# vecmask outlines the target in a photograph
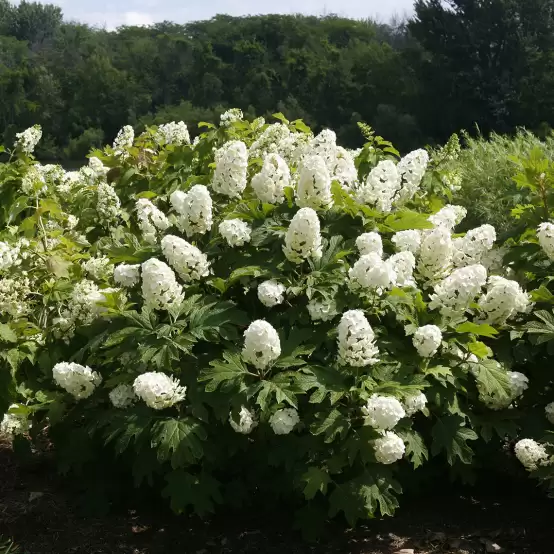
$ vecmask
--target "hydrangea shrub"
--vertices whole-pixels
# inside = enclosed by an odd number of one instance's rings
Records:
[[[246,502],[261,492],[296,499],[299,519],[306,528],[342,513],[348,521],[394,513],[402,488],[401,479],[432,459],[457,471],[470,466],[482,441],[501,440],[527,382],[494,356],[490,346],[499,333],[505,337],[531,305],[527,293],[496,264],[495,230],[487,224],[460,237],[454,232],[466,210],[443,202],[435,190],[428,152],[420,149],[401,158],[391,145],[363,128],[369,141],[357,152],[340,147],[331,129],[314,135],[302,121],[290,122],[277,113],[277,123],[244,120],[238,109],[223,114],[220,127],[204,124],[205,131],[191,143],[185,123],[169,123],[136,136],[132,127],[123,127],[112,146],[92,153],[88,164],[75,173],[36,163],[30,152],[40,133],[35,129],[22,133],[9,161],[0,167],[6,201],[1,207],[0,268],[1,412],[7,411],[2,427],[11,433],[49,434],[65,471],[92,472],[100,456],[110,456],[134,476],[135,484],[158,488],[176,512],[192,511],[203,515],[226,503]],[[522,454],[538,463],[542,451],[522,446]]]

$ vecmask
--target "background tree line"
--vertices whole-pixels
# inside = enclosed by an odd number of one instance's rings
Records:
[[[355,122],[365,120],[404,151],[424,143],[439,143],[461,128],[511,133],[519,125],[543,133],[549,129],[554,113],[554,0],[416,0],[413,19],[389,24],[340,18],[274,15],[236,18],[219,14],[211,20],[181,24],[166,22],[147,27],[123,27],[111,32],[64,20],[60,7],[24,1],[16,6],[0,0],[0,142],[10,143],[16,131],[40,122],[45,134],[39,156],[45,159],[80,159],[91,146],[111,141],[121,126],[128,123],[138,126],[175,119],[186,121],[194,134],[197,121],[214,121],[227,107],[240,107],[248,114],[267,115],[280,110],[290,118],[300,117],[316,129],[327,126],[336,129],[341,141],[354,147],[360,139]]]

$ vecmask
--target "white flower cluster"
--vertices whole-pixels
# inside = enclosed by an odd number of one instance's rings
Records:
[[[31,283],[27,277],[14,279],[12,278],[6,278],[0,279],[0,314],[8,314],[14,318],[18,318],[28,313],[30,309],[28,298],[31,293]]]
[[[226,241],[230,247],[242,246],[251,241],[251,233],[252,231],[249,225],[245,222],[239,219],[231,219],[229,220],[225,220],[221,222],[218,228],[219,232]]]
[[[403,203],[409,201],[415,195],[419,188],[426,171],[429,160],[428,154],[424,149],[419,149],[409,153],[401,159],[397,166],[397,170],[400,176],[402,185],[395,203]]]
[[[62,362],[55,365],[52,370],[54,381],[62,388],[78,400],[90,397],[96,388],[102,381],[101,375],[94,371],[89,367],[74,363]]]
[[[479,305],[485,316],[485,320],[490,323],[503,324],[509,319],[520,313],[525,313],[528,309],[530,305],[530,298],[528,294],[522,290],[519,284],[515,281],[506,279],[499,276],[490,276],[488,282],[487,292],[480,298]]]
[[[288,260],[294,263],[301,263],[308,258],[317,259],[322,257],[321,244],[320,223],[317,214],[312,208],[306,207],[299,210],[292,219],[286,234],[285,243],[283,250]]]
[[[238,422],[234,419],[232,414],[229,415],[229,421],[232,428],[235,432],[243,434],[250,434],[255,427],[256,427],[258,423],[255,417],[255,414],[248,410],[245,406],[241,406]]]
[[[0,241],[0,271],[4,271],[8,269],[12,268],[21,264],[21,245],[19,244],[12,246],[5,242]]]
[[[352,290],[375,291],[379,294],[396,282],[397,276],[392,264],[387,261],[382,260],[381,256],[375,251],[360,257],[349,271],[349,285]]]
[[[20,133],[16,133],[16,138],[15,147],[19,149],[23,152],[27,154],[31,154],[42,137],[42,129],[40,125],[35,125],[31,127]]]
[[[354,159],[350,152],[336,144],[336,136],[335,132],[329,129],[324,129],[316,136],[311,139],[303,148],[301,145],[296,154],[297,159],[301,162],[307,157],[314,156],[318,156],[323,159],[331,180],[337,180],[347,190],[353,188],[357,182],[357,171],[354,163]]]
[[[451,268],[453,252],[453,247],[450,230],[444,227],[438,227],[430,231],[423,233],[419,249],[418,271],[422,277],[428,280],[433,280],[443,278]]]
[[[411,417],[416,413],[425,409],[427,403],[427,399],[424,393],[421,392],[416,394],[410,395],[406,397],[403,402],[403,406],[407,417]]]
[[[462,315],[468,309],[471,302],[473,302],[487,281],[487,273],[485,268],[480,263],[455,270],[447,277],[434,287],[434,293],[430,295],[429,309],[433,310],[438,309],[443,316],[451,318]]]
[[[554,260],[554,224],[547,222],[541,223],[538,227],[537,234],[540,246],[545,252],[549,259]]]
[[[163,145],[175,145],[180,146],[186,144],[190,144],[190,137],[187,126],[183,121],[176,122],[174,121],[159,126],[155,135],[155,138],[158,144]]]
[[[399,460],[404,456],[405,450],[405,446],[403,441],[396,433],[389,431],[384,431],[381,437],[377,439],[373,442],[376,462],[387,465],[391,464]]]
[[[392,284],[399,287],[416,286],[413,275],[416,265],[416,261],[414,255],[408,251],[400,252],[390,257],[386,262],[389,266],[394,274],[393,277]]]
[[[171,235],[167,235],[162,239],[161,244],[162,253],[181,278],[187,283],[199,280],[209,275],[210,269],[210,265],[206,256],[196,246],[192,245],[185,240],[179,237]]]
[[[379,233],[375,232],[371,232],[367,233],[364,233],[356,239],[356,246],[361,256],[372,253],[377,253],[381,258],[383,254],[383,248],[382,239]]]
[[[299,207],[303,208],[307,207],[315,209],[329,209],[333,204],[333,198],[331,192],[331,178],[324,159],[320,156],[307,156],[302,161],[296,191],[296,203]]]
[[[268,280],[263,282],[258,286],[257,291],[258,298],[262,304],[268,307],[272,307],[284,303],[284,294],[286,290],[285,286],[274,280]]]
[[[516,443],[514,450],[516,457],[520,462],[528,471],[532,471],[548,462],[549,456],[544,446],[531,439],[522,439]]]
[[[321,321],[325,322],[331,320],[338,314],[336,302],[333,300],[313,300],[308,303],[307,308],[312,321],[314,322]]]
[[[236,108],[232,108],[221,114],[220,118],[220,122],[221,126],[227,127],[231,125],[232,123],[244,120],[243,119],[243,113],[241,109]]]
[[[363,367],[377,363],[379,351],[375,343],[375,336],[372,328],[362,310],[351,310],[344,313],[338,327],[338,361],[340,365],[347,365],[355,367]]]
[[[170,224],[166,216],[151,202],[147,199],[141,198],[136,202],[136,206],[138,222],[139,227],[143,235],[144,240],[151,244],[156,244],[158,232],[164,232],[170,225]]]
[[[354,156],[343,147],[337,146],[336,151],[336,156],[335,161],[330,168],[331,179],[339,182],[344,189],[348,190],[352,190],[358,185],[358,175],[354,160]]]
[[[291,133],[287,126],[282,123],[276,123],[267,126],[261,134],[252,144],[249,150],[249,156],[251,159],[262,158],[267,154],[271,154],[276,153],[283,157],[283,144],[290,140]],[[287,152],[290,157],[291,152]]]
[[[276,435],[285,435],[290,433],[299,422],[300,420],[297,410],[290,408],[277,410],[270,418],[269,422],[273,430]]]
[[[91,258],[83,262],[82,266],[84,271],[95,280],[107,280],[113,273],[113,267],[109,259],[103,255],[99,257]]]
[[[401,177],[394,162],[390,160],[382,160],[369,173],[364,184],[358,189],[358,201],[364,204],[375,207],[380,211],[386,213],[391,211],[394,198],[401,186]]]
[[[192,187],[187,193],[180,191],[176,191],[171,194],[170,199],[172,206],[179,215],[177,219],[177,226],[189,237],[195,234],[204,234],[210,231],[213,223],[212,214],[213,206],[211,196],[206,186],[197,184]]]
[[[115,283],[121,286],[128,288],[135,286],[139,282],[140,278],[140,264],[119,264],[114,270],[114,279]]]
[[[47,193],[47,184],[44,176],[38,169],[39,165],[31,165],[27,170],[22,178],[21,189],[24,194],[31,196],[38,196]]]
[[[495,228],[491,225],[486,224],[468,231],[464,237],[453,239],[453,245],[454,249],[453,256],[453,262],[456,267],[461,267],[481,263],[482,259],[493,247],[496,240],[496,233]]]
[[[550,423],[554,425],[554,402],[548,404],[545,408],[545,414],[547,419]]]
[[[290,171],[286,162],[282,157],[275,153],[270,153],[265,156],[263,163],[262,170],[252,178],[251,183],[252,188],[257,198],[263,202],[273,204],[279,204],[283,202],[284,198],[284,188],[290,185]]]
[[[396,398],[388,396],[384,396],[373,394],[368,400],[362,411],[366,418],[366,423],[372,427],[382,430],[386,430],[393,429],[401,419],[405,417],[406,413],[401,403]]]
[[[421,234],[418,230],[407,230],[403,231],[400,231],[394,234],[391,240],[399,252],[403,252],[405,251],[410,252],[414,255],[418,254],[421,244],[422,239]]]
[[[59,180],[55,182],[55,186],[56,190],[60,196],[69,199],[74,192],[79,188],[86,184],[83,178],[83,174],[79,171],[68,171],[63,174]]]
[[[248,155],[246,145],[241,141],[231,141],[226,143],[215,152],[215,163],[216,165],[212,182],[212,187],[215,192],[222,194],[231,198],[236,198],[241,196],[246,187],[247,181],[246,177],[248,161]]]
[[[115,408],[122,409],[126,408],[130,406],[136,402],[137,397],[132,386],[127,384],[122,383],[111,390],[109,394],[109,398],[112,404]]]
[[[161,261],[155,258],[151,258],[142,264],[141,268],[142,272],[142,295],[146,305],[154,309],[163,310],[167,310],[176,304],[181,303],[184,297],[182,287],[177,281],[174,273],[168,265]]]
[[[95,178],[100,179],[104,178],[107,174],[109,170],[103,163],[99,158],[93,156],[89,158],[89,168],[93,173]]]
[[[96,210],[99,218],[102,223],[108,226],[117,222],[121,214],[121,203],[119,198],[113,187],[105,182],[101,182],[97,188],[97,201]]]
[[[23,435],[27,433],[31,427],[31,423],[28,419],[26,413],[14,412],[8,411],[3,417],[2,421],[0,421],[0,439],[3,436],[13,437],[17,435]],[[19,409],[18,404],[12,404],[9,409],[10,410]]]
[[[90,325],[106,308],[100,305],[102,303],[106,301],[106,294],[118,292],[118,289],[108,288],[100,290],[98,286],[93,282],[84,278],[74,286],[69,299],[67,309],[62,311],[60,316],[54,320],[58,335],[69,339],[74,333],[76,325]]]
[[[442,339],[442,332],[436,325],[425,325],[417,329],[413,337],[413,344],[419,355],[425,358],[429,358],[435,355],[441,345]]]
[[[512,394],[513,399],[520,397],[528,388],[529,379],[523,374],[519,372],[508,372]]]
[[[133,389],[136,396],[142,400],[151,408],[157,410],[168,408],[184,400],[186,393],[186,387],[180,386],[179,382],[175,377],[171,377],[161,372],[148,372],[139,376],[134,380]]]
[[[280,340],[277,332],[273,326],[264,320],[256,320],[250,324],[244,334],[244,345],[242,351],[242,356],[244,360],[259,369],[265,369],[280,356],[281,352]]]
[[[114,141],[113,145],[114,155],[122,157],[124,160],[128,155],[127,149],[133,146],[134,138],[135,136],[133,127],[129,125],[126,125],[119,131]]]
[[[442,227],[450,231],[464,219],[467,214],[467,211],[465,207],[454,205],[447,205],[433,215],[428,218],[431,223],[436,227]]]

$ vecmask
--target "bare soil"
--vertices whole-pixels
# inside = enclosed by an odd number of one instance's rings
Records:
[[[520,490],[497,485],[492,493],[480,487],[469,492],[459,489],[435,490],[415,498],[403,498],[397,518],[379,519],[351,530],[339,522],[322,529],[322,538],[318,543],[306,544],[294,529],[288,510],[251,511],[240,513],[223,512],[206,522],[194,517],[176,517],[160,505],[138,506],[122,509],[103,517],[86,517],[80,514],[75,496],[68,483],[58,477],[48,461],[24,467],[17,465],[10,448],[0,446],[0,537],[12,539],[19,548],[18,554],[212,554],[220,553],[253,554],[302,554],[306,553],[401,554],[472,554],[491,552],[522,554],[554,554],[554,500],[547,499],[529,483]]]

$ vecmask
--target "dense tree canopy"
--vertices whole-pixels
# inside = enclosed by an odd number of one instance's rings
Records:
[[[112,140],[120,126],[129,123],[138,127],[163,120],[184,119],[194,135],[197,121],[214,120],[228,107],[240,107],[248,114],[267,115],[281,110],[290,118],[303,118],[315,129],[327,126],[336,129],[341,141],[355,147],[360,140],[356,124],[363,119],[403,150],[428,142],[440,142],[459,128],[508,131],[522,125],[535,129],[549,123],[554,103],[552,62],[554,55],[554,0],[417,0],[412,22],[386,24],[340,18],[273,15],[239,18],[220,15],[208,21],[179,24],[166,22],[147,27],[122,27],[113,32],[65,21],[57,6],[23,1],[15,7],[6,0],[0,0],[0,140],[10,142],[17,131],[36,122],[42,125],[45,133],[40,158],[80,158],[91,146]]]

